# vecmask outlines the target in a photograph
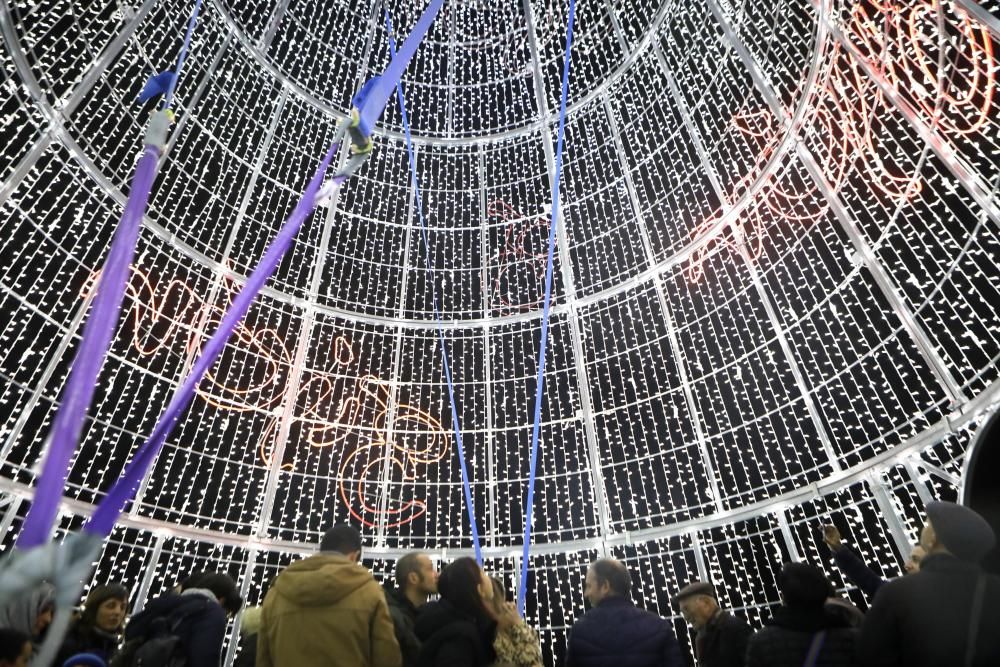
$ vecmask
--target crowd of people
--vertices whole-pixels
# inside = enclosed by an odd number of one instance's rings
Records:
[[[887,582],[868,568],[832,525],[824,527],[824,537],[844,575],[873,599],[866,614],[838,595],[824,571],[807,563],[784,563],[777,578],[782,601],[759,630],[719,605],[722,597],[712,584],[695,580],[676,593],[671,600],[694,632],[693,651],[697,667],[836,667],[857,665],[923,667],[1000,667],[1000,577],[984,572],[978,562],[995,546],[996,538],[988,523],[971,509],[939,501],[928,505],[928,520],[902,576]],[[339,524],[324,534],[317,554],[292,564],[273,580],[261,606],[242,610],[240,650],[235,665],[267,667],[539,667],[544,663],[538,633],[521,618],[499,579],[491,578],[473,558],[458,558],[438,573],[429,556],[416,551],[397,560],[393,580],[382,585],[361,564],[362,536],[354,527]],[[66,636],[56,664],[68,667],[157,667],[161,665],[219,666],[229,621],[244,605],[234,580],[222,572],[195,573],[127,619],[129,591],[118,583],[93,586]],[[571,627],[563,663],[568,667],[680,667],[689,665],[670,621],[637,606],[632,599],[633,579],[624,563],[604,557],[588,566],[583,593],[590,608]],[[0,667],[26,667],[52,619],[55,591],[45,584],[26,597],[0,604]]]

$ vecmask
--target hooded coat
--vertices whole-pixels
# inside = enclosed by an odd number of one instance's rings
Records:
[[[381,588],[368,570],[337,553],[321,553],[293,564],[278,576],[264,601],[257,643],[257,666],[262,667],[401,667],[401,656],[385,598]]]
[[[858,651],[865,665],[881,667],[961,667],[965,662],[965,655],[969,640],[974,592],[981,574],[983,578],[984,590],[973,663],[975,667],[995,667],[1000,664],[1000,577],[983,573],[979,565],[961,560],[947,553],[927,555],[921,563],[920,571],[886,583],[879,590],[861,628]]]
[[[32,638],[36,637],[35,625],[39,616],[45,608],[54,606],[54,589],[51,584],[43,583],[26,595],[21,596],[0,605],[0,627],[16,629]]]
[[[619,595],[606,598],[576,621],[571,631],[566,657],[566,667],[606,667],[611,664],[617,667],[679,667],[685,664],[681,659],[678,641],[669,622],[654,614],[638,608],[629,600]]]
[[[803,609],[781,606],[775,612],[764,628],[755,633],[748,642],[745,667],[801,667],[805,662],[816,634],[822,631],[826,632],[815,662],[815,667],[853,667],[858,664],[856,654],[857,631],[849,627],[849,623],[843,615],[824,607]]]

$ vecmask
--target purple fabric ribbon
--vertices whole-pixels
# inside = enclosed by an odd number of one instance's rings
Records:
[[[15,546],[23,549],[42,545],[48,542],[65,486],[70,460],[76,448],[106,353],[117,326],[118,318],[143,216],[158,169],[159,150],[152,146],[146,146],[135,171],[126,206],[112,240],[111,248],[96,286],[96,294],[90,314],[85,324],[82,339],[72,366],[50,437],[51,443],[35,491],[34,498]]]
[[[197,385],[222,352],[233,330],[243,317],[292,244],[297,233],[306,219],[313,212],[316,197],[332,159],[340,145],[334,143],[320,164],[295,208],[231,305],[211,338],[194,364],[188,376],[175,393],[170,403],[145,442],[139,447],[128,466],[100,503],[91,518],[84,527],[84,531],[96,535],[106,536],[110,534],[126,504],[132,499],[139,485],[149,470],[176,423],[193,398]]]

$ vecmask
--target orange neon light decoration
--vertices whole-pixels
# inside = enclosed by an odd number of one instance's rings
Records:
[[[338,495],[352,516],[367,526],[400,527],[427,512],[425,499],[395,500],[385,490],[386,503],[381,507],[367,499],[384,489],[389,478],[406,485],[419,479],[421,467],[439,462],[449,454],[450,436],[430,413],[408,404],[395,401],[390,383],[370,374],[352,377],[345,372],[357,359],[350,339],[338,334],[327,353],[336,373],[305,368],[294,402],[298,410],[290,417],[286,433],[290,443],[296,424],[301,436],[293,441],[306,443],[308,450],[343,448],[343,457],[338,469]],[[301,455],[298,447],[290,447],[293,454],[291,462],[277,462],[273,453],[283,406],[289,399],[288,378],[293,356],[278,329],[270,327],[254,329],[240,322],[225,354],[197,388],[197,397],[221,411],[269,413],[255,451],[261,463],[294,472]],[[181,280],[174,279],[156,286],[145,273],[134,268],[127,289],[127,318],[131,326],[131,346],[143,358],[165,351],[190,359],[198,352],[207,332],[225,315],[223,306],[209,303]],[[236,365],[254,370],[241,374],[237,385],[222,371]],[[84,287],[84,295],[95,287],[99,274],[94,274]],[[236,286],[226,281],[229,300],[236,294]]]

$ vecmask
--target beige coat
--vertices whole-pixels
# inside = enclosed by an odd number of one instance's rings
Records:
[[[401,656],[383,592],[369,571],[338,553],[322,553],[293,564],[278,576],[264,601],[257,647],[257,667],[401,667]]]

